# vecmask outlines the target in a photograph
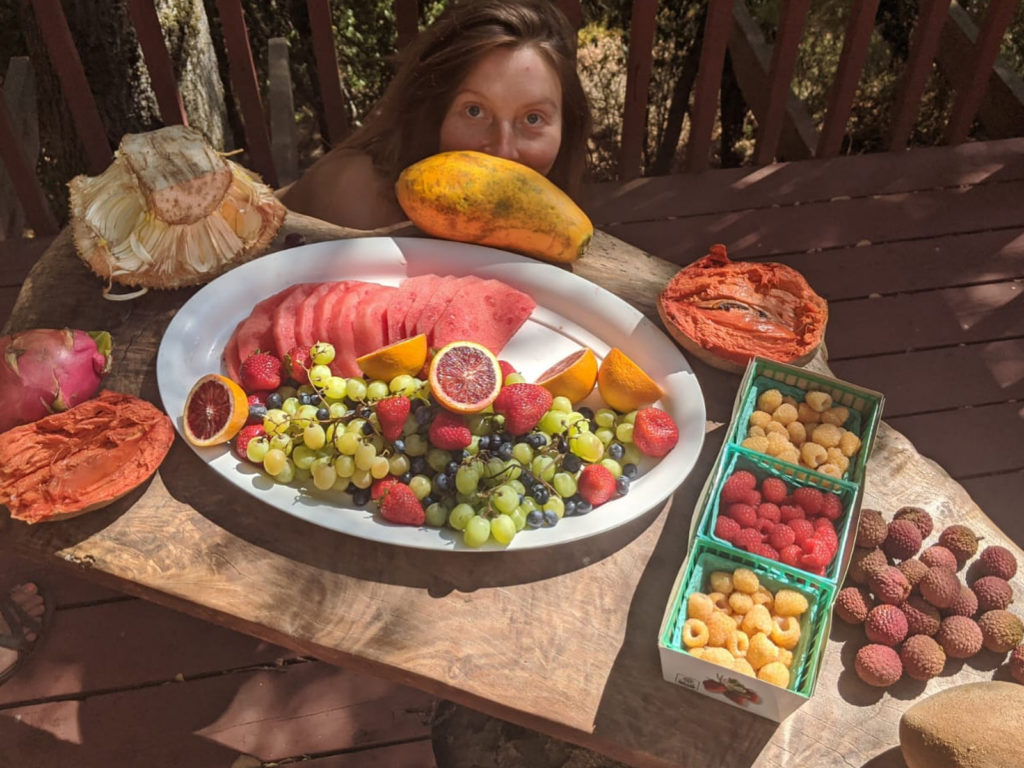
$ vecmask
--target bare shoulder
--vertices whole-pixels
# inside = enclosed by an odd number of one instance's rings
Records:
[[[401,222],[407,218],[395,200],[391,185],[375,168],[369,155],[355,150],[335,150],[325,155],[306,171],[297,181],[280,191],[279,196],[286,207],[293,211],[343,226],[359,229],[373,229]]]

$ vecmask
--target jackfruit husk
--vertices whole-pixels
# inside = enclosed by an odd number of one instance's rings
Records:
[[[286,210],[259,177],[211,148],[197,130],[183,126],[173,126],[146,133],[125,135],[111,164],[100,176],[77,176],[69,182],[72,233],[78,254],[95,273],[108,281],[108,298],[132,298],[150,288],[169,289],[205,283],[224,272],[265,252],[284,220]],[[113,284],[143,289],[130,294],[109,294]]]

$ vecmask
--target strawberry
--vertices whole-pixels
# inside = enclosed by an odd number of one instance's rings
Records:
[[[549,391],[540,385],[527,383],[519,383],[503,386],[493,404],[494,411],[505,417],[505,430],[512,436],[524,435],[531,430],[551,407],[553,398]]]
[[[775,477],[768,477],[762,482],[760,490],[765,501],[775,504],[781,504],[786,498],[788,494],[788,490],[785,483],[782,479]]]
[[[499,359],[498,362],[501,370],[502,378],[502,382],[506,379],[509,374],[517,372],[513,365],[507,361]]]
[[[397,396],[378,401],[376,408],[376,412],[383,437],[388,441],[393,442],[401,437],[406,421],[411,409],[411,402],[407,396]]]
[[[371,487],[371,499],[378,502],[387,490],[400,481],[395,477],[390,475],[374,481]]]
[[[756,477],[750,472],[743,470],[739,470],[732,473],[726,480],[721,489],[720,498],[726,502],[747,502],[748,498],[748,493],[754,489],[757,483]]]
[[[428,436],[430,443],[435,447],[442,450],[460,450],[469,446],[472,440],[472,435],[462,416],[446,410],[441,409],[435,417],[430,426]]]
[[[616,484],[615,477],[608,468],[600,464],[589,464],[583,468],[578,478],[577,485],[577,491],[582,498],[593,506],[596,507],[610,500],[616,493]]]
[[[309,353],[309,349],[300,345],[296,345],[284,356],[284,371],[287,376],[300,384],[309,384],[308,373],[311,364],[311,359]]]
[[[249,441],[257,437],[264,436],[265,432],[262,424],[251,424],[243,427],[234,440],[234,447],[236,455],[242,460],[249,461],[246,451]]]
[[[246,392],[251,392],[277,389],[281,385],[282,369],[282,363],[276,356],[266,352],[256,351],[243,362],[239,372],[240,383]]]
[[[633,441],[636,446],[643,454],[659,458],[664,456],[678,443],[679,431],[672,417],[662,409],[653,406],[639,409],[635,417],[633,435]]]
[[[262,424],[267,411],[266,402],[266,398],[271,392],[260,390],[248,394],[247,399],[249,406],[249,416],[246,423],[249,425],[256,424]]]
[[[392,523],[417,526],[425,523],[425,513],[421,503],[409,486],[397,481],[390,484],[382,484],[377,502],[383,518]]]

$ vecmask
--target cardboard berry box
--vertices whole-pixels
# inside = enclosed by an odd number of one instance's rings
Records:
[[[832,584],[810,575],[698,536],[695,540],[674,584],[659,633],[659,652],[664,680],[779,723],[806,702],[813,693],[831,622],[831,608],[835,592]],[[745,568],[754,572],[762,585],[774,593],[783,588],[799,592],[807,599],[808,609],[800,618],[800,640],[794,648],[788,688],[782,687],[692,655],[682,641],[682,629],[687,616],[687,602],[691,592],[708,590],[710,574],[715,571],[733,571],[737,568]]]

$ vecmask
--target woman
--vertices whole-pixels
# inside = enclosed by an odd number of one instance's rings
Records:
[[[550,0],[471,0],[452,4],[399,55],[396,75],[365,123],[352,136],[313,165],[298,181],[281,191],[282,202],[293,211],[357,229],[372,229],[406,220],[394,196],[394,183],[403,168],[440,151],[473,149],[512,159],[543,173],[572,197],[579,198],[586,161],[586,142],[591,126],[590,110],[575,67],[575,31]]]

